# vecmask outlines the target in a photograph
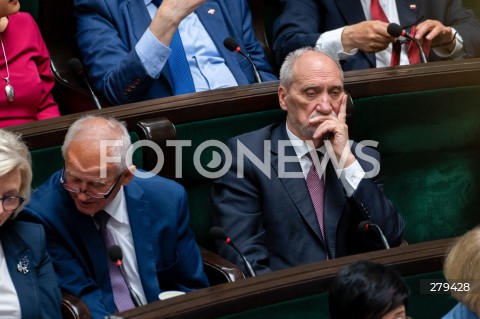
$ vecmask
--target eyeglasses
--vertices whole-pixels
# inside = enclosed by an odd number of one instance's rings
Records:
[[[25,198],[18,196],[5,196],[1,198],[0,197],[0,201],[2,201],[2,205],[4,210],[11,211],[16,210],[25,200]]]
[[[122,174],[119,175],[116,180],[107,192],[104,193],[86,190],[82,190],[81,188],[71,185],[67,184],[65,180],[65,167],[62,171],[61,177],[60,178],[60,182],[65,189],[70,192],[78,194],[83,193],[88,196],[93,198],[100,199],[107,199],[110,195],[122,176]]]

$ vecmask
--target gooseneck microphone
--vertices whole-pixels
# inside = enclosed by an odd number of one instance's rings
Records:
[[[392,36],[396,38],[403,36],[406,38],[410,39],[412,41],[417,45],[419,49],[420,59],[422,63],[427,63],[427,59],[424,51],[423,48],[417,40],[412,37],[399,25],[395,23],[390,23],[387,28],[387,32]]]
[[[230,237],[227,236],[222,228],[215,226],[210,229],[209,234],[216,239],[222,240],[226,243],[230,245],[242,258],[245,265],[251,277],[256,277],[255,271],[253,269],[251,265],[246,258],[242,252],[235,246]]]
[[[242,51],[238,43],[231,37],[228,37],[224,39],[224,46],[229,50],[233,52],[237,52],[244,56],[250,63],[253,69],[255,78],[257,83],[262,83],[262,81],[259,73],[254,63],[249,56],[249,55]]]
[[[114,245],[108,248],[108,255],[111,261],[113,261],[119,269],[123,278],[126,283],[130,293],[130,295],[136,307],[141,306],[143,305],[140,299],[133,289],[132,288],[126,275],[124,271],[123,263],[122,258],[123,260],[123,255],[121,247],[117,245]]]
[[[89,91],[93,101],[97,109],[102,109],[101,104],[98,98],[92,88],[84,72],[84,69],[82,64],[78,58],[71,58],[68,62],[68,64],[71,70],[77,75],[82,77]]]
[[[369,232],[373,230],[374,229],[376,229],[383,243],[385,249],[390,249],[390,245],[389,245],[387,240],[383,233],[383,232],[379,226],[373,223],[367,221],[363,221],[359,223],[358,228],[360,231],[365,232]]]

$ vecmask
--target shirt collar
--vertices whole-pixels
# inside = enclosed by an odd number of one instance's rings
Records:
[[[121,186],[117,194],[110,204],[108,204],[104,209],[110,216],[116,220],[121,223],[128,223],[128,219],[127,216],[123,213],[125,210],[121,208],[126,205],[125,198],[124,189],[123,191],[123,186]]]
[[[286,127],[287,134],[291,142],[296,154],[299,159],[303,158],[306,154],[311,152],[314,148],[314,147],[298,137],[290,130],[287,123],[285,123]],[[315,150],[318,152],[324,153],[324,149],[323,145],[317,149]]]

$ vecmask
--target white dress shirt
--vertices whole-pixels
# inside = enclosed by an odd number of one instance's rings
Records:
[[[21,310],[19,301],[17,293],[13,283],[10,276],[7,266],[3,249],[1,242],[0,243],[0,318],[2,319],[21,318]]]
[[[138,271],[137,260],[128,216],[124,190],[123,186],[122,186],[112,202],[104,209],[111,217],[108,221],[106,226],[112,234],[117,245],[121,247],[123,255],[123,263],[127,277],[132,288],[139,297],[143,304],[147,304],[147,302]]]

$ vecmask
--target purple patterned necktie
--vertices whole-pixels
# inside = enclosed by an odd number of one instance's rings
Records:
[[[312,165],[307,175],[306,182],[315,211],[320,228],[323,238],[325,238],[324,227],[324,216],[323,212],[324,204],[324,191],[325,187],[323,174],[320,179],[314,161],[312,159]],[[317,164],[320,165],[320,163]]]
[[[134,308],[135,306],[131,298],[129,290],[127,284],[124,279],[118,266],[112,261],[108,259],[108,265],[111,283],[114,299],[115,304],[119,312],[124,311]],[[105,247],[107,251],[111,246],[116,245],[115,241],[112,234],[106,226],[110,216],[106,211],[101,211],[95,214],[94,218],[99,226],[99,231],[103,239]]]

